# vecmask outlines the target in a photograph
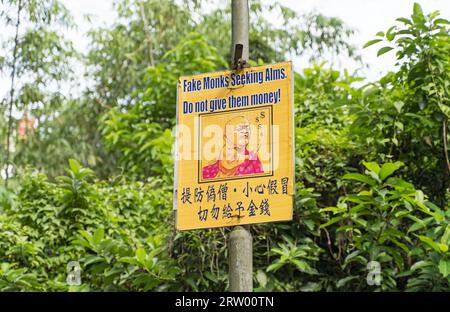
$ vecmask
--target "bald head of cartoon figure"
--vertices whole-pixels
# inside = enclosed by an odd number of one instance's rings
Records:
[[[251,131],[250,128],[250,123],[248,119],[242,116],[238,116],[231,119],[225,124],[225,132],[224,137],[227,143],[238,149],[245,149],[249,143]]]

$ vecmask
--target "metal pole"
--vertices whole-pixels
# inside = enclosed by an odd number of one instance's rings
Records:
[[[249,292],[253,291],[253,279],[252,236],[250,232],[250,226],[236,226],[230,233],[228,241],[229,257],[229,279],[230,291],[235,292]],[[239,53],[239,64],[238,68],[247,66],[249,55],[249,15],[248,0],[232,0],[232,52],[231,67],[236,68],[236,61],[235,54]],[[242,45],[238,50],[236,45]]]
[[[252,236],[250,232],[249,226],[237,226],[230,232],[228,245],[229,251],[229,277],[230,291],[235,292],[251,292],[253,289],[253,266],[252,259]]]
[[[248,0],[232,0],[232,33],[231,56],[231,64],[233,68],[237,43],[243,45],[242,55],[242,59],[247,62],[249,58],[249,13]]]

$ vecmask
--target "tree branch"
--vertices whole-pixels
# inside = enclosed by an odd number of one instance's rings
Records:
[[[141,17],[143,21],[144,26],[144,30],[147,38],[146,39],[148,45],[149,57],[151,67],[155,66],[154,65],[153,51],[152,40],[149,26],[146,15],[145,14],[145,9],[143,4],[140,0],[138,3],[139,5]]]

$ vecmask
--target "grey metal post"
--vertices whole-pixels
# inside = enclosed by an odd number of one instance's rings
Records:
[[[228,241],[229,259],[229,279],[230,291],[235,292],[249,292],[253,291],[253,251],[252,236],[250,232],[250,226],[236,226],[230,233]],[[232,0],[232,54],[231,67],[236,69],[235,53],[239,53],[239,67],[247,67],[249,56],[249,13],[248,0]],[[241,45],[242,50],[237,52],[236,45]]]
[[[252,237],[248,226],[237,226],[230,232],[228,245],[229,253],[229,275],[230,291],[235,292],[251,292],[253,289],[253,280]]]
[[[235,48],[236,44],[243,44],[242,59],[247,62],[249,58],[249,11],[248,0],[232,0],[232,33],[231,56],[231,63],[233,68],[236,49]]]

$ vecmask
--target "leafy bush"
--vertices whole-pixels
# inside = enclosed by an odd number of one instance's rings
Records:
[[[95,149],[95,157],[80,149],[81,162],[95,164],[96,173],[71,159],[66,175],[53,179],[56,171],[46,169],[44,174],[31,168],[24,169],[9,188],[0,187],[0,291],[222,291],[228,289],[227,228],[197,231],[174,232],[172,208],[173,161],[171,154],[177,80],[180,75],[217,70],[226,66],[224,48],[216,49],[209,42],[225,42],[216,32],[201,35],[191,30],[210,30],[224,21],[220,10],[215,11],[197,26],[192,23],[188,10],[171,2],[162,7],[159,1],[132,2],[118,1],[120,19],[130,18],[129,24],[119,23],[112,28],[92,32],[93,46],[88,58],[97,79],[95,90],[88,90],[84,99],[47,124],[51,128],[72,118],[72,110],[87,126],[80,132],[64,127],[65,138],[88,140]],[[450,287],[450,229],[448,141],[449,95],[449,47],[448,22],[434,13],[425,15],[416,3],[411,18],[399,18],[400,25],[379,33],[367,46],[384,41],[388,45],[379,49],[379,55],[392,51],[396,52],[399,70],[388,74],[379,81],[355,87],[361,78],[327,68],[325,64],[316,64],[295,75],[295,120],[296,192],[293,222],[252,225],[255,291],[448,291]],[[315,36],[308,39],[307,32],[296,32],[294,38],[305,40],[298,45],[292,39],[282,42],[285,31],[277,30],[266,35],[286,48],[297,50],[302,46],[352,50],[343,42],[334,47],[327,32],[336,28],[340,37],[350,34],[338,20],[318,16],[309,23],[320,27],[326,36],[325,41]],[[176,27],[163,31],[168,21],[154,26],[162,32],[158,42],[162,48],[148,46],[148,34],[142,31],[143,16],[154,12],[178,18]],[[260,28],[253,24],[252,40],[261,46],[258,63],[275,59],[279,53],[268,46],[257,36],[270,28],[266,20]],[[69,285],[69,263],[80,263],[81,285]],[[258,16],[262,12],[261,4],[256,0],[251,11]],[[123,172],[106,180],[99,180],[118,169]],[[289,10],[282,10],[285,21],[292,15]],[[102,105],[90,107],[91,100]]]
[[[434,201],[442,206],[446,205],[446,194],[450,185],[449,180],[450,163],[448,153],[448,120],[450,116],[450,97],[448,85],[450,78],[450,50],[449,21],[439,17],[439,13],[435,12],[425,15],[420,7],[416,2],[411,18],[398,18],[399,25],[392,26],[387,32],[379,32],[376,39],[369,41],[366,46],[383,42],[388,45],[378,50],[379,56],[392,50],[396,52],[398,71],[389,73],[378,82],[368,84],[357,90],[351,91],[352,98],[351,111],[355,118],[351,130],[353,137],[361,142],[372,158],[384,161],[392,159],[402,161],[409,167],[404,172],[405,176],[426,191]]]
[[[40,174],[32,174],[23,178],[22,185],[15,198],[2,205],[3,211],[0,221],[0,262],[2,262],[2,290],[122,290],[153,289],[172,278],[177,269],[168,258],[165,240],[168,232],[163,219],[169,217],[168,203],[171,198],[162,181],[155,178],[145,182],[127,183],[123,180],[113,181],[110,186],[105,182],[90,182],[92,171],[82,167],[75,161],[71,159],[67,176],[60,177],[56,183],[49,182],[45,176]],[[70,261],[79,261],[82,267],[82,278],[83,284],[77,287],[69,287],[66,283],[67,272],[66,267]],[[9,285],[12,279],[17,280],[17,284]]]
[[[338,224],[334,231],[340,234],[337,243],[345,245],[345,251],[343,255],[342,268],[347,276],[337,282],[337,287],[358,290],[368,290],[372,288],[364,281],[370,272],[370,262],[375,261],[381,265],[380,290],[445,290],[450,286],[448,277],[447,262],[449,242],[449,221],[444,212],[426,199],[422,191],[416,190],[412,184],[391,175],[400,168],[403,164],[399,162],[393,163],[386,163],[381,166],[373,162],[363,163],[367,170],[364,175],[357,173],[348,173],[342,178],[363,183],[364,187],[358,193],[346,195],[340,199],[337,206],[321,209],[322,212],[331,212],[332,218],[320,227],[328,227]],[[439,262],[439,269],[432,272],[421,272],[419,277],[414,278],[405,284],[404,277],[415,275],[414,271],[425,266],[433,267],[433,260]],[[434,240],[441,236],[446,231],[439,243]],[[429,254],[430,247],[435,252],[434,256]],[[423,257],[431,259],[423,261]],[[436,233],[430,237],[430,233]]]

